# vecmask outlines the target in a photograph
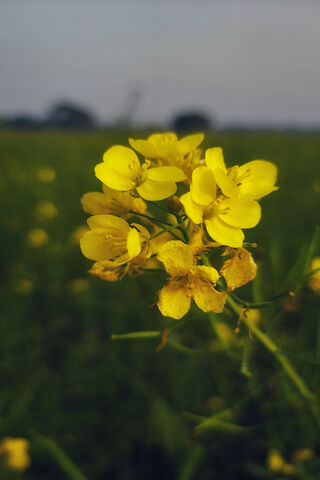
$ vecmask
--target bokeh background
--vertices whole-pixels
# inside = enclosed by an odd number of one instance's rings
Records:
[[[259,226],[247,234],[248,241],[259,243],[254,255],[260,269],[256,280],[238,294],[250,300],[261,301],[297,284],[314,256],[320,256],[319,238],[314,233],[319,220],[320,170],[320,57],[319,2],[308,0],[145,1],[51,0],[0,0],[0,141],[1,251],[2,255],[0,345],[0,437],[25,437],[30,441],[31,467],[22,473],[9,470],[2,458],[0,479],[80,479],[77,467],[89,480],[159,478],[186,480],[222,478],[227,480],[289,478],[316,480],[320,472],[319,429],[308,406],[273,358],[243,327],[238,335],[233,333],[238,320],[227,311],[215,320],[229,347],[224,351],[205,315],[191,309],[187,326],[171,335],[172,343],[158,352],[159,340],[112,341],[109,336],[133,331],[162,330],[173,325],[171,320],[162,317],[154,304],[164,279],[157,274],[110,284],[87,275],[91,263],[82,256],[78,244],[87,218],[79,203],[83,193],[100,189],[100,182],[94,177],[93,168],[107,148],[114,144],[128,145],[128,137],[145,138],[150,132],[175,129],[180,133],[204,130],[206,135],[203,147],[222,146],[228,166],[259,158],[272,161],[279,167],[279,190],[262,201],[263,215]],[[293,297],[260,312],[260,325],[280,347],[315,394],[320,394],[320,361],[319,296],[306,285]],[[205,429],[194,428],[205,419],[224,411],[232,417],[232,429],[213,422]],[[272,471],[270,459],[274,448],[281,454],[285,468]],[[300,449],[309,450],[303,462]],[[243,375],[244,362],[251,375]]]

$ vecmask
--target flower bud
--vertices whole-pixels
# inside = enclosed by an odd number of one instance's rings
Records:
[[[180,200],[177,196],[173,195],[167,199],[167,206],[170,211],[175,212],[179,212],[183,207],[183,206]]]

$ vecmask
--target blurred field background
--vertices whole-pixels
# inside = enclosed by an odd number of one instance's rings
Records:
[[[320,464],[319,429],[305,401],[271,355],[242,327],[239,334],[233,333],[238,319],[227,311],[217,317],[218,327],[230,348],[222,350],[206,316],[195,309],[189,312],[187,325],[171,335],[172,343],[158,353],[159,339],[112,341],[109,335],[144,330],[163,330],[174,322],[161,316],[155,304],[157,290],[163,285],[163,277],[156,274],[109,284],[87,274],[91,263],[81,255],[78,241],[88,216],[81,210],[80,199],[85,192],[99,190],[100,182],[94,177],[93,167],[111,144],[127,144],[128,133],[119,131],[91,133],[18,133],[2,131],[0,135],[1,176],[0,191],[2,208],[1,231],[2,270],[1,281],[1,359],[0,436],[25,437],[30,440],[32,464],[21,476],[1,465],[1,479],[21,478],[30,480],[78,478],[67,475],[41,439],[45,436],[53,440],[91,480],[114,479],[223,479],[227,480],[289,478],[310,480],[319,478]],[[204,146],[222,146],[228,166],[259,158],[270,160],[279,167],[278,191],[262,200],[262,219],[257,228],[247,232],[246,239],[258,243],[254,256],[259,266],[259,273],[254,283],[238,294],[248,300],[261,301],[294,286],[303,274],[311,255],[320,255],[320,246],[311,241],[319,218],[320,174],[320,136],[311,134],[259,133],[236,134],[218,132],[206,135]],[[320,396],[320,298],[305,285],[295,295],[261,311],[260,325],[285,353],[313,392]],[[230,427],[213,422],[202,429],[194,428],[205,419],[224,410]],[[270,470],[270,452],[276,448],[283,457],[286,467],[278,473]],[[299,455],[298,449],[310,449],[304,462]],[[130,136],[143,139],[148,132],[130,132]],[[244,363],[251,376],[240,373]]]

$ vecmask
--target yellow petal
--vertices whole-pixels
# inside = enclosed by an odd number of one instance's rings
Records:
[[[176,183],[172,182],[163,182],[155,181],[148,179],[142,183],[138,188],[137,186],[137,191],[141,197],[146,200],[153,201],[157,201],[165,199],[169,197],[175,193],[177,189]]]
[[[126,236],[128,233],[130,228],[128,224],[124,219],[117,217],[113,215],[106,215],[100,214],[102,215],[95,215],[89,218],[87,222],[91,230],[104,233],[106,232],[111,235],[118,236]]]
[[[190,192],[188,192],[180,197],[180,200],[184,207],[186,215],[196,224],[198,224],[202,223],[203,219],[203,217],[204,207],[195,203],[193,200]]]
[[[140,237],[138,232],[135,228],[131,228],[127,237],[127,249],[130,260],[131,259],[135,257],[140,254],[141,248]]]
[[[236,248],[241,247],[244,239],[244,235],[241,229],[233,227],[223,222],[219,217],[215,216],[205,221],[206,229],[211,238],[222,245],[224,245]]]
[[[202,311],[207,312],[221,313],[223,309],[226,301],[226,294],[221,292],[216,291],[211,284],[205,282],[197,282],[193,290],[193,297],[197,305]]]
[[[105,194],[98,192],[88,192],[82,196],[81,201],[82,206],[85,212],[89,213],[93,215],[98,214],[108,213],[109,205]]]
[[[167,286],[163,287],[159,294],[158,307],[163,316],[167,316],[176,319],[180,319],[189,311],[191,302],[191,298],[186,294],[185,283],[184,281],[170,281]]]
[[[196,266],[195,265],[194,270],[200,273],[201,277],[208,280],[212,283],[215,284],[218,280],[220,276],[218,272],[215,268],[210,266],[206,266],[200,265],[201,266]]]
[[[228,287],[228,289],[233,290],[237,288],[246,284],[255,278],[257,269],[257,267],[251,255],[246,249],[240,248],[232,251],[232,258],[225,261],[220,271],[220,272],[224,277]]]
[[[277,177],[277,167],[273,163],[262,160],[254,160],[243,165],[238,168],[238,177],[244,176],[239,187],[239,190],[242,195],[246,195],[254,199],[258,199],[278,189],[275,185]]]
[[[130,146],[144,156],[151,159],[157,157],[157,150],[154,144],[147,140],[141,140],[139,139],[135,140],[131,138],[129,138],[129,142]]]
[[[163,133],[157,133],[153,134],[148,137],[148,141],[154,145],[156,150],[156,155],[152,158],[166,158],[179,155],[178,143],[178,139],[175,133],[171,132],[165,132]]]
[[[90,231],[84,234],[80,241],[80,247],[82,252],[84,256],[92,260],[99,261],[109,259],[114,252],[111,253],[109,244],[105,242],[104,234]]]
[[[169,275],[174,276],[185,276],[189,272],[193,265],[193,255],[192,248],[188,245],[182,242],[183,241],[174,240],[168,242],[159,248],[157,258],[163,263],[166,270]]]
[[[163,166],[159,167],[151,168],[147,170],[147,178],[151,180],[165,182],[175,182],[184,181],[186,177],[183,171],[179,168],[172,166]]]
[[[125,191],[131,190],[135,187],[135,183],[139,175],[141,169],[139,159],[133,150],[127,147],[121,146],[113,146],[105,152],[103,158],[104,162],[99,164],[95,168],[95,174],[99,180],[100,180],[106,185],[116,190]]]
[[[104,184],[108,186],[113,189],[120,191],[128,191],[134,188],[135,184],[132,180],[114,171],[107,167],[105,163],[100,163],[95,166],[94,172],[95,170],[95,176]]]
[[[136,223],[132,223],[131,226],[135,228],[141,235],[143,239],[144,240],[148,240],[150,238],[150,234],[148,230],[142,225]]]
[[[197,133],[199,134],[195,134],[189,135],[184,137],[178,141],[179,148],[181,155],[185,155],[198,147],[201,142],[202,142],[204,138],[204,134],[202,133]]]
[[[215,148],[210,148],[206,150],[205,154],[205,158],[206,164],[213,172],[218,168],[219,168],[225,173],[227,173],[227,171],[224,160],[223,155],[223,151],[221,147],[213,147]]]
[[[239,193],[239,189],[237,186],[229,176],[220,168],[216,168],[214,172],[214,176],[217,183],[224,195],[231,198],[236,197]]]
[[[255,201],[244,197],[240,197],[235,199],[226,199],[222,201],[218,206],[225,211],[219,215],[221,220],[234,227],[241,228],[251,228],[257,225],[261,217],[261,208],[259,204]]]
[[[162,143],[167,144],[172,144],[178,141],[178,139],[177,135],[173,132],[165,132],[161,133],[154,133],[150,135],[149,134],[148,140],[152,143],[157,146]]]
[[[190,188],[192,198],[197,204],[207,206],[215,200],[216,196],[216,184],[213,173],[210,169],[204,166],[205,167],[199,167],[194,170],[192,174],[192,182]]]

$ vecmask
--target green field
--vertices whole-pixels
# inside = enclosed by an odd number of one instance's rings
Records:
[[[2,267],[1,284],[1,354],[0,437],[24,437],[30,440],[31,467],[22,474],[7,469],[4,463],[0,466],[0,479],[54,480],[80,477],[64,454],[91,480],[172,479],[227,480],[288,478],[314,480],[320,477],[320,419],[318,401],[305,399],[274,356],[241,325],[240,334],[233,333],[238,319],[227,310],[216,319],[226,342],[223,349],[206,315],[192,308],[184,327],[171,334],[171,343],[158,353],[159,339],[110,341],[110,335],[137,331],[162,330],[172,325],[173,320],[163,318],[155,305],[158,291],[163,284],[163,276],[156,274],[109,284],[87,274],[92,262],[82,256],[78,245],[79,227],[85,225],[87,215],[81,210],[80,197],[87,192],[101,189],[92,169],[108,147],[119,143],[127,146],[127,135],[119,133],[27,133],[0,132],[0,194],[2,207],[1,236]],[[205,147],[222,145],[227,166],[259,158],[273,161],[279,168],[279,190],[261,201],[263,215],[260,224],[245,235],[248,241],[258,243],[254,256],[260,268],[256,281],[235,293],[247,300],[262,301],[295,286],[309,267],[310,257],[320,256],[320,243],[313,236],[320,217],[320,136],[280,134],[230,134],[218,132],[206,136]],[[320,297],[304,284],[296,294],[261,311],[260,328],[268,334],[314,394],[320,398]],[[292,468],[272,473],[265,462],[271,449],[277,449]],[[297,461],[297,449],[310,448],[313,453],[308,461]],[[42,168],[54,169],[55,181],[45,182]]]

